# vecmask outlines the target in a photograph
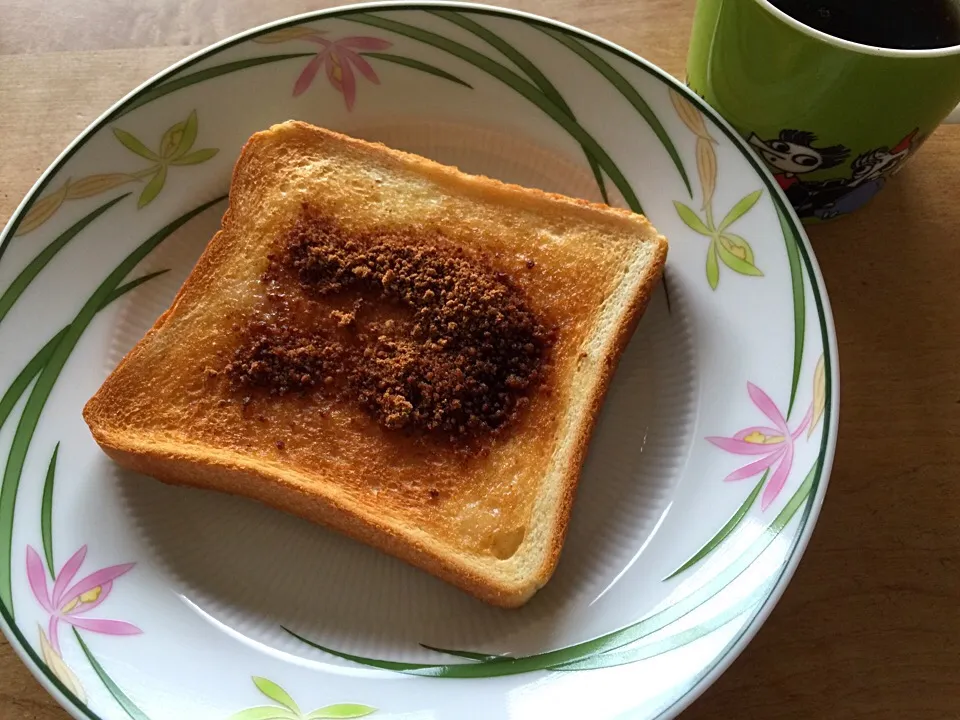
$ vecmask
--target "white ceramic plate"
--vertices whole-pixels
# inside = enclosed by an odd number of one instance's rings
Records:
[[[467,5],[367,5],[301,16],[242,34],[191,57],[139,88],[92,125],[47,171],[7,225],[0,250],[0,466],[0,610],[6,635],[41,681],[76,718],[266,719],[373,717],[450,719],[674,717],[723,670],[754,633],[787,583],[812,530],[833,458],[838,404],[836,343],[826,294],[807,240],[775,184],[740,138],[684,86],[638,57],[581,31],[527,15]],[[393,559],[317,527],[240,499],[173,488],[120,471],[98,450],[81,419],[81,406],[171,299],[218,224],[233,162],[250,133],[292,117],[370,138],[493,177],[642,210],[671,241],[667,277],[624,356],[594,435],[561,564],[549,585],[520,611],[495,610]]]

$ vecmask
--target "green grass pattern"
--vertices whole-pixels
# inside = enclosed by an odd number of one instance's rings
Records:
[[[464,29],[483,40],[497,50],[508,59],[519,69],[559,108],[569,116],[571,120],[577,121],[575,115],[559,91],[540,69],[528,58],[510,44],[495,33],[466,15],[452,10],[435,10],[431,13]],[[604,202],[609,204],[609,199],[600,164],[587,147],[581,144],[582,149],[590,166]]]
[[[110,693],[128,716],[133,720],[151,720],[148,716],[135,705],[132,701],[111,678],[87,646],[79,632],[74,628],[73,633],[92,668]]]
[[[11,444],[0,488],[0,565],[10,569],[12,561],[12,541],[17,493],[28,451],[45,405],[62,370],[78,341],[95,316],[114,293],[123,279],[151,252],[163,241],[192,218],[226,198],[219,197],[200,206],[174,220],[138,246],[104,279],[80,310],[50,354],[27,400]],[[14,616],[11,574],[7,572],[0,576],[0,603]]]
[[[620,191],[631,210],[638,213],[643,212],[640,202],[632,188],[610,156],[584,128],[565,113],[536,86],[503,65],[468,47],[437,34],[408,24],[368,14],[359,13],[348,16],[351,21],[371,26],[419,41],[455,56],[498,79],[532,102],[556,122],[595,157],[603,170]]]
[[[670,625],[700,607],[727,587],[752,565],[786,527],[810,496],[821,460],[818,458],[804,480],[785,506],[760,537],[736,559],[708,582],[685,598],[658,612],[624,628],[588,641],[552,651],[516,658],[495,657],[471,663],[445,664],[410,663],[370,658],[337,651],[314,642],[285,627],[285,631],[307,645],[348,661],[374,668],[427,677],[465,679],[499,677],[544,670],[555,670],[602,656],[630,645]],[[465,655],[464,651],[443,651],[449,654]]]

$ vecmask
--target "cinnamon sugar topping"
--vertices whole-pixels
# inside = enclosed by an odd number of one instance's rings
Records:
[[[316,393],[331,399],[355,401],[386,428],[416,430],[456,439],[478,439],[507,427],[542,381],[554,334],[530,308],[522,292],[482,257],[469,255],[439,234],[406,228],[351,235],[332,220],[306,210],[274,254],[263,280],[269,290],[260,319],[241,330],[243,341],[226,371],[236,389],[258,388],[280,396],[289,392]]]

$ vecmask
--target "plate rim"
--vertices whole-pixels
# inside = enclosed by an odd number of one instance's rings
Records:
[[[376,0],[346,4],[288,16],[243,30],[205,47],[166,67],[124,95],[96,118],[59,153],[25,195],[0,233],[0,261],[13,238],[28,209],[67,162],[89,140],[143,93],[177,73],[228,48],[271,30],[360,11],[381,10],[425,10],[439,7],[506,18],[553,28],[597,44],[636,67],[656,76],[670,88],[679,92],[711,120],[741,152],[767,187],[800,242],[801,257],[810,278],[821,334],[830,362],[830,394],[827,405],[827,434],[820,452],[814,479],[815,493],[800,517],[800,529],[772,588],[734,638],[708,668],[700,672],[682,695],[658,712],[656,720],[675,718],[694,703],[733,663],[757,634],[781,599],[803,557],[819,518],[833,468],[839,424],[840,372],[837,338],[831,303],[816,256],[804,228],[790,203],[770,172],[743,138],[721,115],[681,81],[633,51],[582,28],[537,14],[488,4],[442,0]],[[33,656],[34,652],[15,623],[11,623],[5,608],[0,605],[0,628],[20,659],[45,690],[71,715],[79,720],[104,720],[84,703],[77,704],[62,691],[59,680],[49,677]]]

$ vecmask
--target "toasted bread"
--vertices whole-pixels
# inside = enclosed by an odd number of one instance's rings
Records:
[[[420,157],[292,121],[251,136],[234,168],[229,207],[217,232],[170,307],[112,373],[83,411],[96,442],[120,465],[164,481],[245,496],[348,534],[438,576],[492,605],[519,607],[547,582],[557,564],[589,438],[615,366],[662,274],[668,244],[641,215],[466,174]]]

